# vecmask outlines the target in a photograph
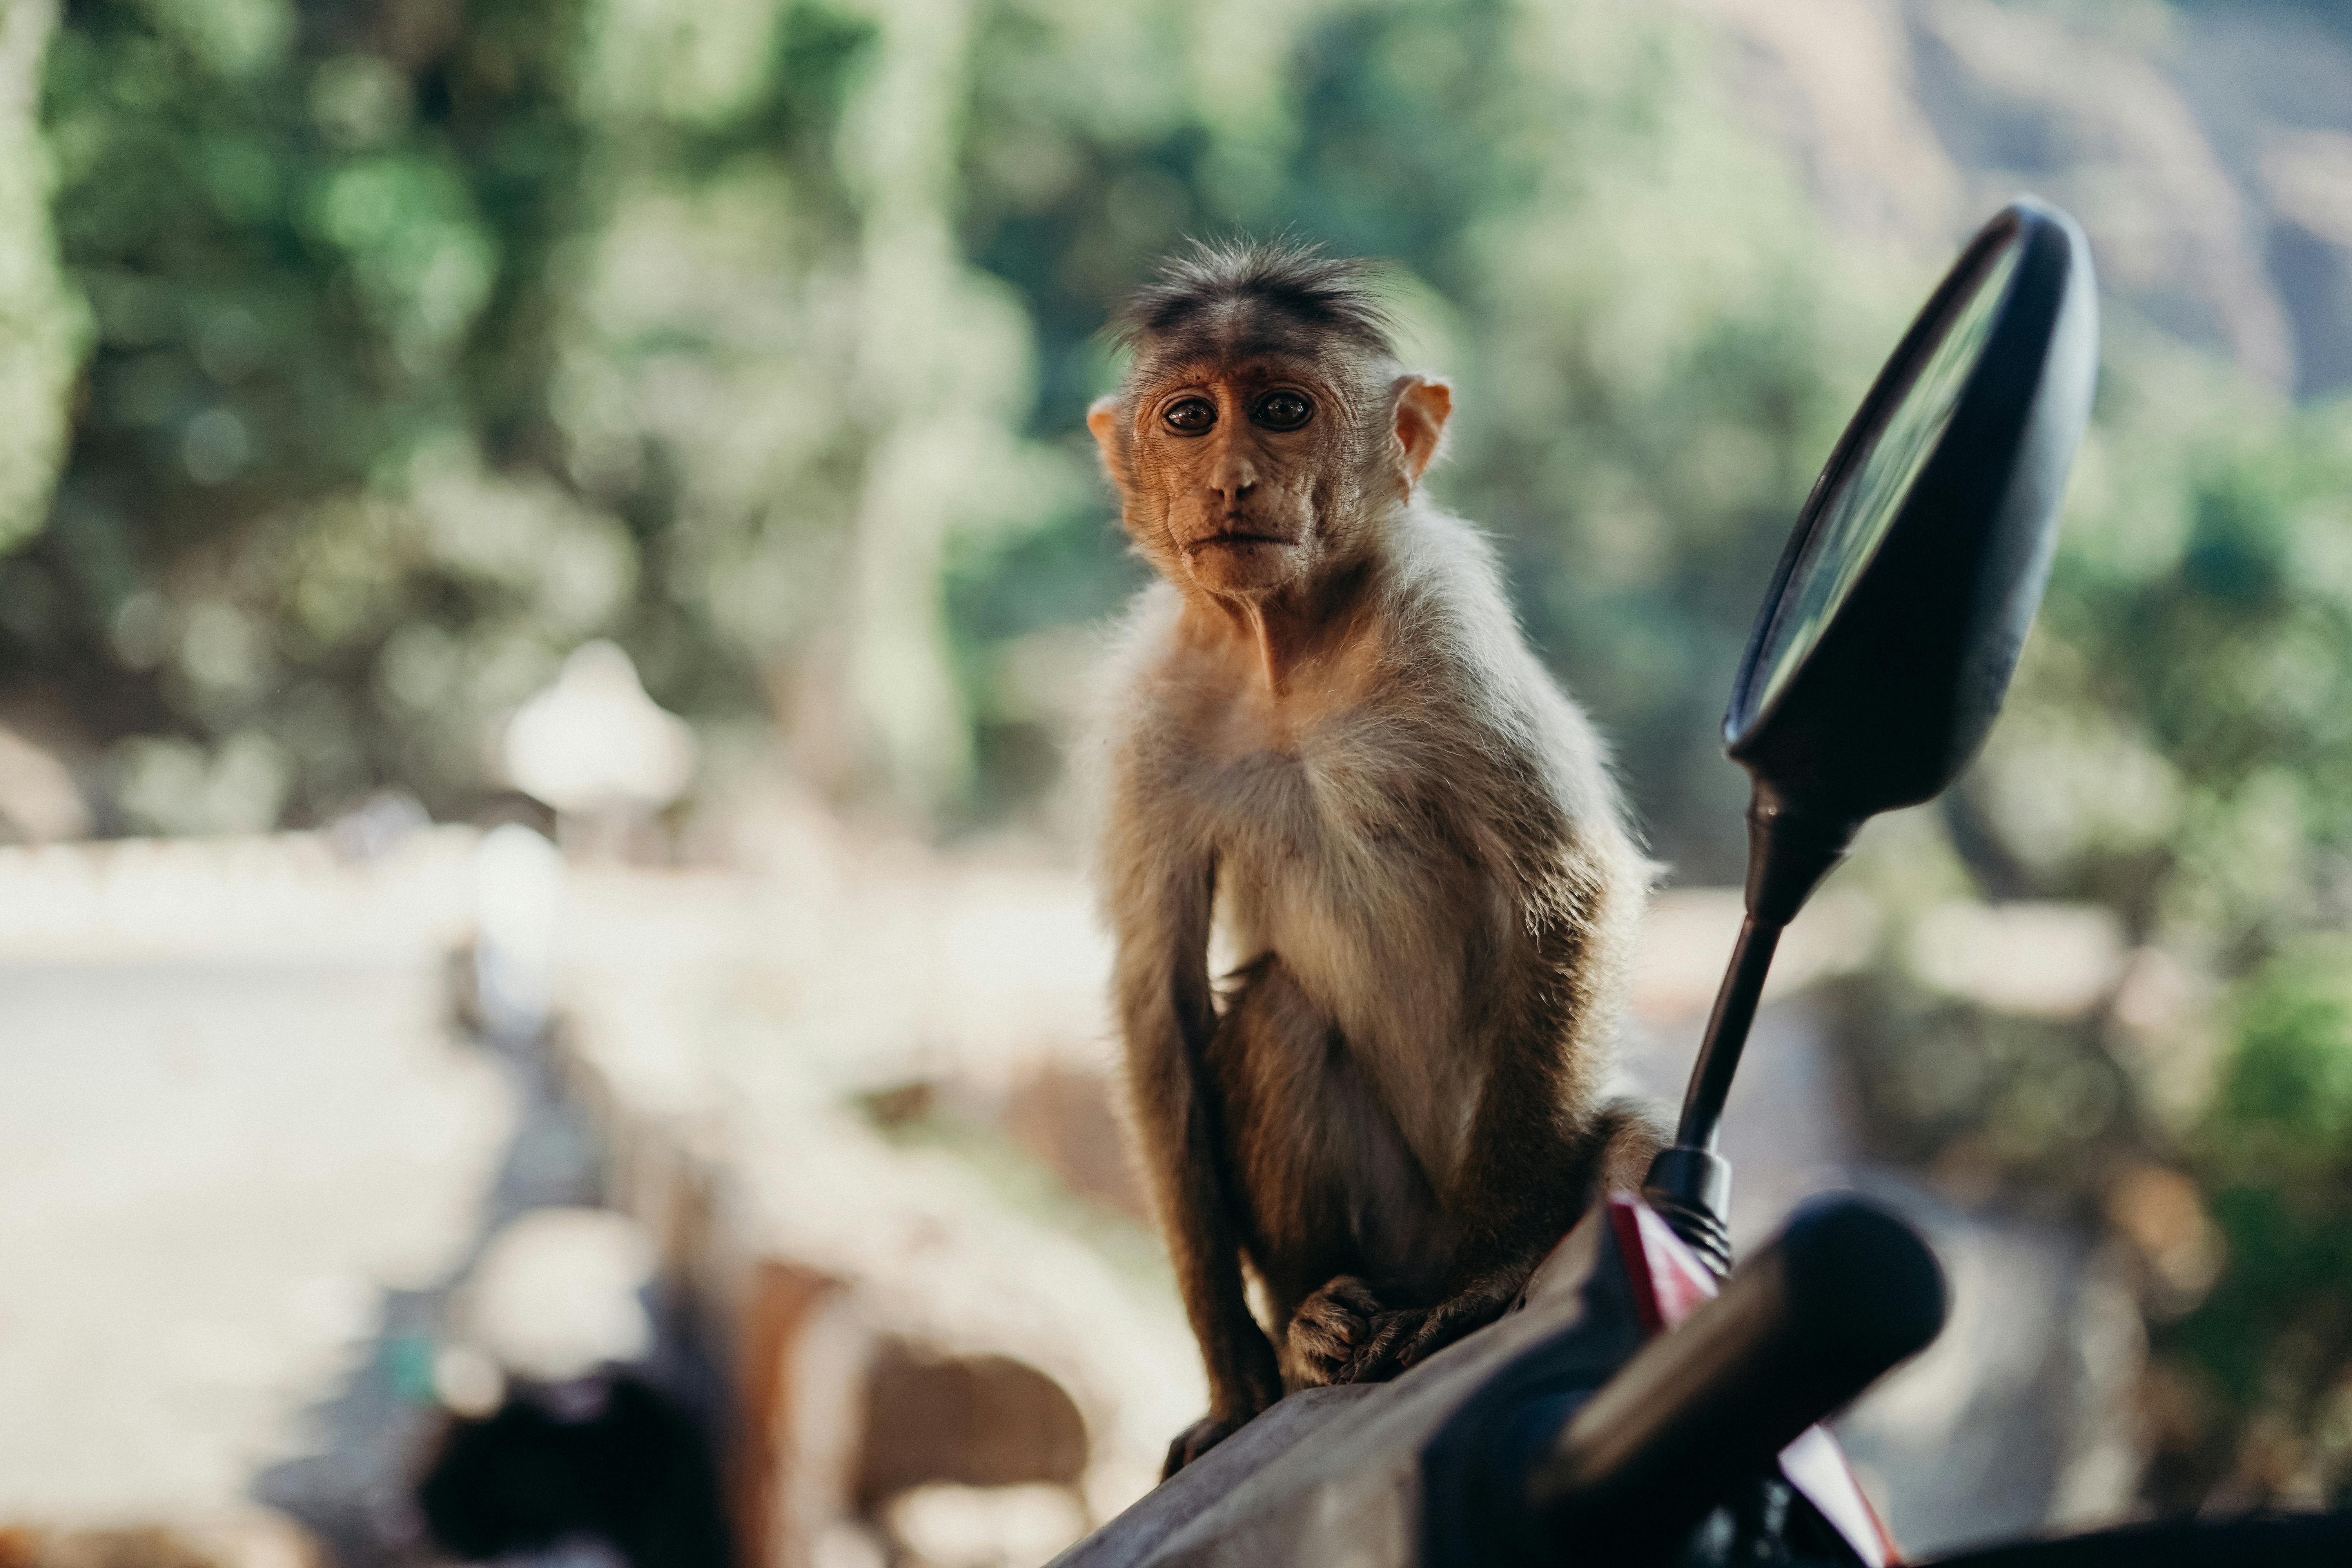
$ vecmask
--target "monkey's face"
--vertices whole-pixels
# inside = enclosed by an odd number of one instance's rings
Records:
[[[1206,363],[1175,365],[1138,390],[1126,408],[1129,483],[1124,485],[1128,527],[1165,574],[1222,595],[1256,597],[1311,574],[1336,545],[1356,507],[1345,437],[1350,423],[1349,399],[1312,365],[1281,360],[1260,360],[1230,366]]]
[[[1122,495],[1125,526],[1162,573],[1176,582],[1226,597],[1256,598],[1313,576],[1351,548],[1367,526],[1368,497],[1383,489],[1400,500],[1405,488],[1379,482],[1380,442],[1363,439],[1367,429],[1385,429],[1383,384],[1359,387],[1308,359],[1263,355],[1235,363],[1195,359],[1152,368],[1121,398],[1098,403],[1088,419]]]

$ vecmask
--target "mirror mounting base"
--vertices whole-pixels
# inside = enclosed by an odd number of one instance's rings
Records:
[[[1719,1279],[1729,1274],[1733,1253],[1724,1216],[1727,1213],[1731,1174],[1730,1163],[1709,1150],[1676,1146],[1659,1152],[1649,1170],[1641,1195]]]

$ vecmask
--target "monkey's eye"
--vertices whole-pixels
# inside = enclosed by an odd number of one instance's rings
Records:
[[[1177,401],[1163,411],[1163,422],[1177,434],[1191,436],[1204,433],[1215,424],[1217,417],[1216,407],[1206,399],[1196,396],[1189,396]]]
[[[1265,428],[1280,431],[1293,430],[1304,426],[1313,416],[1314,405],[1304,395],[1295,391],[1284,389],[1271,392],[1260,398],[1253,407],[1251,415],[1253,422]]]

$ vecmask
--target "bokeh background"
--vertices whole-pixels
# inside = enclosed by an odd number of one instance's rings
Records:
[[[638,1268],[647,1321],[597,1341],[702,1423],[746,1562],[1032,1562],[1127,1500],[1198,1385],[1115,1135],[1066,752],[1099,628],[1137,584],[1081,426],[1117,369],[1097,334],[1109,305],[1186,236],[1283,232],[1387,260],[1411,358],[1454,379],[1461,415],[1437,494],[1494,533],[1530,639],[1604,728],[1668,882],[1628,1034],[1634,1080],[1671,1093],[1727,934],[1743,784],[1716,743],[1729,673],[1789,522],[1851,405],[1961,238],[2021,190],[2081,218],[2103,282],[2104,374],[2042,623],[1986,755],[1944,803],[1874,825],[1796,949],[1750,1096],[1751,1232],[1811,1186],[1874,1184],[1925,1215],[1980,1297],[1973,1341],[1852,1434],[1892,1513],[1919,1545],[2155,1510],[2341,1503],[2352,1468],[2352,25],[2327,0],[9,0],[0,10],[0,1120],[2,1561],[433,1561],[415,1489],[452,1417],[532,1378],[465,1303],[517,1219],[545,1208],[631,1215],[625,1247],[585,1222],[545,1245],[554,1271]],[[954,1409],[969,1441],[910,1459]]]

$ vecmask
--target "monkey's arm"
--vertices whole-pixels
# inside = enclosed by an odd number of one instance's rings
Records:
[[[1203,1357],[1211,1392],[1210,1413],[1171,1444],[1165,1472],[1171,1475],[1272,1404],[1282,1393],[1274,1351],[1248,1308],[1242,1279],[1234,1194],[1229,1192],[1217,1100],[1203,1058],[1217,1022],[1207,968],[1207,948],[1213,893],[1214,862],[1201,855],[1165,868],[1137,864],[1115,883],[1118,953],[1115,985],[1135,1119],[1186,1310]]]

